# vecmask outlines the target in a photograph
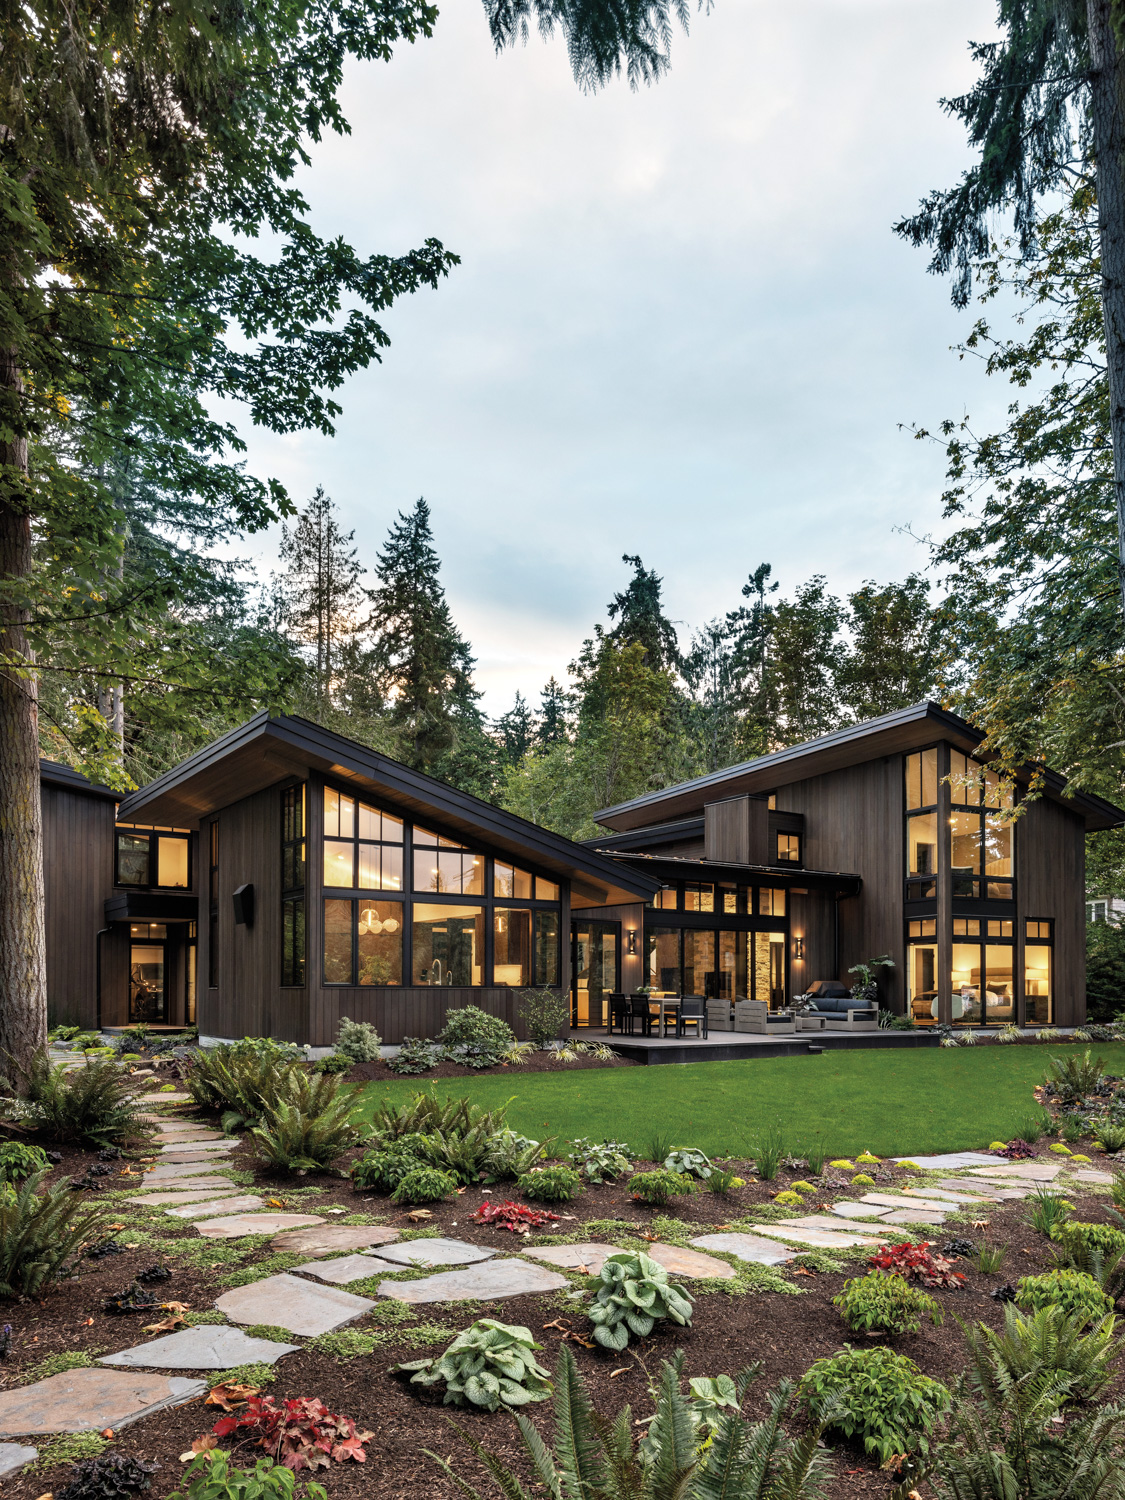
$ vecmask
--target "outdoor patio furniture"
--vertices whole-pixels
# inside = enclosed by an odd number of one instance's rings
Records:
[[[797,1031],[823,1031],[827,1027],[829,1016],[813,1011],[797,1012],[795,1018]]]
[[[629,1008],[627,1020],[629,1034],[635,1034],[637,1023],[641,1023],[641,1034],[646,1037],[652,1034],[653,1017],[651,1009],[651,1002],[648,996],[630,996],[628,1003]]]
[[[771,1012],[764,1001],[754,1000],[742,1000],[735,1003],[735,1031],[759,1034],[790,1034],[796,1031],[796,1022],[791,1013],[782,1011]]]
[[[855,999],[850,989],[840,981],[819,980],[813,983],[803,998],[811,1001],[811,1013],[823,1015],[827,1018],[827,1027],[834,1029],[861,1030],[878,1029],[878,1007],[868,1005]]]
[[[732,1004],[730,1000],[712,998],[707,1000],[707,1023],[709,1029],[732,1031],[734,1027]]]
[[[686,1028],[690,1026],[694,1027],[696,1035],[706,1039],[708,1034],[707,1003],[703,997],[691,996],[682,998],[677,1009],[676,1026],[676,1037],[685,1036]]]
[[[842,1024],[848,1031],[871,1030],[878,1030],[878,1007],[871,1006],[849,1008],[842,1016],[836,1016],[833,1024],[838,1025]]]
[[[623,992],[611,992],[607,998],[607,1007],[608,1017],[607,1034],[612,1034],[616,1025],[621,1034],[625,1034],[628,1018],[629,1007],[627,998]]]
[[[678,1023],[679,1007],[681,1003],[681,997],[677,995],[666,995],[655,998],[659,1008],[657,1019],[661,1036],[667,1037],[670,1025],[674,1033]]]

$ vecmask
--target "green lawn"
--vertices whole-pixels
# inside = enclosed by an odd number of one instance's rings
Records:
[[[1049,1045],[957,1049],[827,1051],[814,1056],[522,1075],[514,1068],[510,1073],[426,1083],[424,1077],[367,1085],[359,1102],[366,1118],[384,1098],[400,1102],[419,1089],[432,1089],[439,1095],[463,1095],[489,1108],[511,1100],[508,1119],[514,1129],[536,1138],[613,1137],[627,1141],[638,1154],[655,1131],[716,1155],[747,1155],[760,1126],[779,1121],[791,1150],[818,1141],[834,1156],[868,1149],[882,1156],[985,1147],[994,1139],[1008,1139],[1036,1107],[1031,1090],[1043,1078],[1052,1049]],[[1112,1072],[1125,1073],[1125,1044],[1093,1046]]]

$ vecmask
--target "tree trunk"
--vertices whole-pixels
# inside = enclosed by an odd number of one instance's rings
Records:
[[[42,826],[39,773],[37,683],[33,673],[21,673],[0,665],[0,1070],[25,1066],[46,1037],[46,987]],[[25,578],[31,571],[31,524],[19,486],[9,483],[0,499],[0,578]],[[0,602],[0,660],[30,661],[24,610]],[[12,351],[0,351],[0,390],[8,418],[15,414],[23,388],[21,376]],[[27,440],[18,436],[14,441],[0,444],[0,459],[8,473],[28,473]]]
[[[1117,524],[1119,582],[1125,611],[1125,61],[1114,34],[1112,10],[1114,0],[1087,0],[1091,74],[1091,116],[1095,146],[1103,309],[1107,351],[1111,433],[1114,459],[1114,489]]]

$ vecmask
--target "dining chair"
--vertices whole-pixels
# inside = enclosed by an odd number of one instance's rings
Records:
[[[708,1035],[707,1003],[703,997],[693,996],[681,999],[678,1009],[676,1032],[677,1037],[684,1036],[687,1026],[694,1026],[696,1036],[706,1039]]]
[[[613,1034],[615,1025],[619,1028],[620,1034],[625,1034],[629,1015],[629,1006],[627,998],[623,992],[612,992],[607,996],[608,1006],[608,1017],[607,1034]]]
[[[637,1020],[641,1022],[642,1035],[651,1037],[653,1020],[650,999],[646,996],[630,996],[629,1001],[628,1026],[629,1034],[635,1034]]]

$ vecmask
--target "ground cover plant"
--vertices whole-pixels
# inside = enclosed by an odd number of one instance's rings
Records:
[[[539,1364],[535,1353],[543,1347],[533,1339],[529,1329],[485,1317],[458,1335],[440,1357],[400,1364],[397,1371],[411,1374],[411,1384],[427,1386],[444,1384],[444,1404],[478,1407],[493,1412],[502,1407],[518,1407],[549,1398],[552,1388],[548,1371]]]
[[[833,1301],[850,1330],[866,1333],[881,1333],[892,1335],[917,1332],[924,1317],[937,1324],[942,1318],[940,1305],[932,1298],[899,1276],[873,1272],[865,1276],[848,1281]]]
[[[597,1288],[589,1313],[593,1326],[593,1339],[604,1348],[619,1351],[625,1348],[631,1336],[643,1337],[649,1334],[658,1320],[667,1319],[683,1327],[691,1324],[693,1300],[682,1286],[672,1284],[665,1269],[642,1252],[612,1255],[607,1258],[599,1275]]]

